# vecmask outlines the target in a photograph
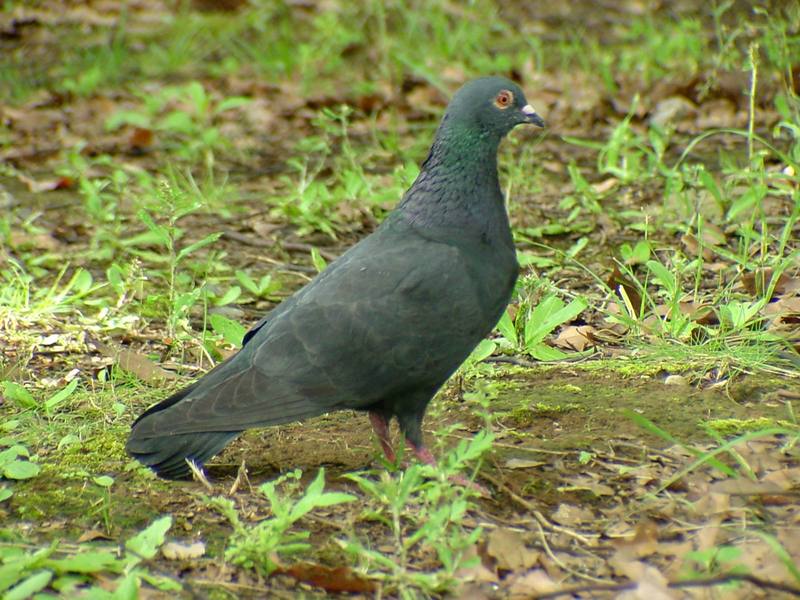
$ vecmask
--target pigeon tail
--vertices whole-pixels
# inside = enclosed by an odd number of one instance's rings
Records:
[[[188,459],[200,466],[217,454],[234,438],[242,431],[217,431],[177,434],[168,432],[153,433],[152,429],[148,430],[148,421],[159,419],[160,414],[188,396],[198,386],[196,382],[151,407],[134,422],[126,448],[128,453],[162,477],[169,479],[182,479],[191,477],[191,470],[186,461]]]
[[[137,437],[135,428],[126,446],[128,453],[145,465],[149,467],[159,476],[168,479],[182,479],[191,477],[191,469],[185,460],[189,460],[200,466],[217,454],[233,439],[241,433],[240,431],[222,432],[207,432],[172,435],[167,434],[156,437]]]

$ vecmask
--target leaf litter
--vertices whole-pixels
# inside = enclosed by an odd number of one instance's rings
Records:
[[[482,598],[590,597],[645,598],[720,598],[797,597],[798,578],[790,566],[800,561],[800,457],[783,434],[745,441],[718,458],[738,474],[732,479],[681,445],[663,447],[653,441],[632,443],[600,409],[556,411],[558,418],[536,416],[544,407],[526,408],[509,429],[500,408],[494,499],[480,501],[468,511],[471,522],[485,527],[485,534],[471,551],[478,565],[460,573],[459,597]],[[41,211],[39,232],[12,231],[0,259],[21,251],[79,257],[88,246],[82,224],[49,209],[61,197],[74,203],[75,178],[57,173],[65,152],[78,147],[80,155],[112,154],[131,172],[156,169],[169,147],[169,135],[154,128],[130,125],[111,131],[105,125],[115,111],[141,109],[142,95],[114,87],[85,97],[40,88],[23,105],[0,104],[7,142],[0,147],[0,160],[14,167],[0,181],[26,219]],[[641,132],[645,123],[673,126],[678,133],[693,134],[714,127],[747,126],[746,72],[722,70],[685,79],[666,77],[648,88],[632,74],[620,73],[611,90],[596,72],[538,70],[531,64],[521,66],[523,82],[537,92],[537,106],[563,135],[603,137],[612,118],[635,114]],[[293,146],[285,141],[316,132],[312,122],[319,110],[346,102],[360,108],[352,129],[370,132],[365,114],[398,105],[404,113],[400,131],[412,135],[408,123],[431,118],[447,97],[424,78],[409,78],[402,93],[387,84],[370,93],[306,94],[296,82],[269,83],[232,75],[202,82],[215,101],[234,94],[254,98],[247,108],[219,114],[218,123],[226,138],[236,140],[236,152],[221,159],[232,172],[282,173]],[[342,533],[336,525],[353,520],[356,533],[373,537],[374,545],[393,553],[394,543],[384,530],[358,518],[361,509],[334,509],[322,520],[309,522],[321,551],[319,562],[288,564],[269,583],[219,562],[193,532],[219,536],[192,485],[157,489],[122,472],[117,475],[149,513],[168,511],[183,523],[181,531],[152,560],[168,572],[180,561],[182,578],[221,586],[237,594],[345,592],[370,596],[380,592],[380,584],[331,558],[325,541]],[[27,324],[38,337],[31,346],[2,332],[4,378],[22,366],[28,380],[40,380],[57,372],[102,373],[112,362],[147,384],[176,378],[149,357],[171,355],[163,324],[136,325],[122,337],[94,331],[104,339],[96,344],[74,333],[76,312]],[[234,456],[225,453],[217,462],[217,479],[247,512],[247,519],[258,520],[258,496],[238,476],[244,455],[260,481],[289,464],[311,469],[333,463],[341,474],[371,463],[370,439],[353,431],[355,420],[336,417],[274,432],[248,434]],[[676,309],[697,326],[719,321],[712,293],[721,284],[739,286],[744,300],[755,301],[770,284],[774,293],[758,310],[769,331],[779,332],[800,347],[797,264],[778,274],[767,269],[740,275],[724,252],[735,240],[729,231],[708,221],[701,235],[684,234],[679,240],[689,255],[701,258],[702,297],[682,297]],[[337,241],[296,233],[256,203],[244,203],[255,215],[231,223],[232,237],[254,234],[274,241],[268,259],[286,266],[319,245],[328,261],[374,223],[374,216],[342,207],[347,223]],[[18,7],[3,16],[0,30],[10,37],[40,33],[46,48],[59,45],[57,27],[70,23],[101,29],[117,24],[118,3],[98,2],[54,12],[45,6]],[[611,313],[646,307],[646,261],[630,261],[624,273],[603,249],[622,240],[618,219],[597,218],[590,233],[599,251],[596,260],[618,297]],[[560,199],[575,192],[575,183],[564,183],[567,165],[573,160],[593,171],[581,149],[547,138],[537,147],[538,161],[559,183],[544,182],[536,208],[513,215],[517,227],[543,220],[534,211],[561,215]],[[611,355],[629,328],[617,320],[588,315],[589,323],[567,323],[549,343],[571,351],[595,350]],[[593,194],[646,211],[654,195],[630,188],[621,177],[598,173],[589,186]],[[29,525],[4,501],[0,513],[42,542],[66,524],[47,522],[62,510],[57,506]],[[144,31],[172,11],[160,2],[138,2],[130,12],[130,31]],[[102,542],[107,536],[95,517],[83,517],[80,544]],[[671,309],[658,299],[642,325],[653,333]],[[797,187],[785,165],[771,165],[777,176],[770,185],[790,193]],[[199,236],[218,230],[217,215],[189,217]],[[250,195],[272,194],[283,185],[266,176],[251,183]],[[553,240],[572,243],[584,225],[550,229]],[[757,107],[760,127],[771,128],[780,118],[770,104]],[[581,441],[565,434],[583,429],[587,422],[603,424]],[[421,549],[409,558],[420,569],[430,564],[430,552]],[[441,74],[443,81],[463,81],[465,70],[455,67]],[[244,256],[237,239],[219,240],[228,253]],[[698,203],[704,212],[719,212],[712,193]],[[599,385],[635,387],[634,378],[603,381]],[[791,385],[782,391],[781,407],[798,399]],[[454,419],[452,409],[428,424],[432,428]],[[107,175],[107,168],[91,164],[84,176]],[[567,265],[562,273],[566,290],[576,281]],[[185,372],[197,371],[196,361],[175,361]],[[573,458],[581,447],[591,450],[587,463]],[[626,17],[642,8],[634,1],[621,9]],[[549,375],[538,371],[530,375],[543,387]],[[694,380],[671,372],[663,378],[682,377],[680,388]],[[382,114],[377,121],[385,129],[395,125]],[[719,447],[692,445],[702,455]],[[642,391],[661,403],[654,386]],[[355,456],[343,458],[349,445],[359,449]],[[764,399],[757,394],[744,394],[755,404]],[[457,396],[449,387],[440,402]],[[501,444],[523,450],[522,458]],[[499,379],[519,377],[513,369]],[[164,105],[163,114],[180,106]],[[69,324],[74,331],[56,331]]]

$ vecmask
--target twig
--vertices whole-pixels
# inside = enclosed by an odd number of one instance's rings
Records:
[[[566,455],[575,454],[575,451],[561,451],[539,448],[528,447],[502,443],[503,442],[493,442],[493,447],[498,447],[524,451],[527,452],[566,456]],[[464,436],[453,433],[445,433],[442,437],[454,438],[460,440],[471,440],[473,436]]]
[[[243,458],[241,462],[238,469],[236,478],[228,492],[228,496],[233,496],[238,490],[242,482],[245,481],[247,482],[248,486],[252,488],[249,481],[245,460]]]
[[[688,580],[667,583],[667,587],[673,589],[681,589],[695,587],[712,587],[738,581],[747,582],[761,588],[784,592],[796,597],[800,597],[800,589],[783,583],[767,581],[751,574],[736,574],[732,573],[712,578]],[[536,600],[545,600],[564,596],[573,597],[578,594],[596,592],[617,592],[631,590],[639,586],[637,581],[617,584],[595,585],[575,586],[556,591],[538,594],[533,594],[527,597]]]
[[[487,479],[496,486],[500,488],[507,494],[520,506],[531,513],[537,522],[549,530],[564,534],[577,540],[583,544],[588,546],[592,545],[592,538],[595,539],[600,536],[597,534],[582,534],[550,522],[534,505],[515,493],[497,478],[484,472],[480,472],[480,476]]]
[[[221,237],[247,245],[257,247],[272,247],[278,245],[273,241],[251,236],[230,230],[224,230]]]
[[[269,240],[251,236],[230,230],[225,230],[222,237],[247,245],[255,247],[266,248],[278,247],[288,251],[297,251],[310,253],[314,248],[311,244],[296,242],[284,242]],[[317,248],[320,255],[327,260],[332,261],[339,257],[338,255],[329,251]]]
[[[559,567],[566,572],[571,574],[576,577],[577,577],[605,585],[606,581],[590,575],[587,575],[573,569],[567,565],[556,556],[551,549],[548,542],[543,528],[540,522],[535,522],[537,527],[542,545],[549,558]]]
[[[292,273],[310,273],[317,274],[317,269],[312,266],[302,265],[297,265],[289,263],[286,263],[264,256],[259,255],[254,258],[262,262],[266,262],[282,270]]]
[[[311,244],[296,242],[283,242],[279,244],[283,249],[291,251],[311,252],[314,248]],[[321,256],[327,260],[332,261],[339,257],[338,255],[329,251],[317,248],[317,250]]]
[[[220,587],[235,591],[247,591],[259,593],[259,597],[279,597],[291,599],[296,597],[296,592],[286,592],[263,586],[259,586],[246,584],[198,579],[193,579],[192,583],[196,585],[208,587]]]
[[[499,363],[505,363],[528,368],[534,368],[542,365],[543,363],[529,361],[515,356],[495,356],[486,358],[484,362]]]
[[[577,356],[573,357],[569,356],[563,359],[555,361],[537,361],[535,362],[515,356],[492,356],[484,359],[484,362],[499,363],[505,363],[528,368],[535,368],[541,366],[548,366],[568,364],[574,364],[594,359],[597,355],[593,354],[588,356]]]
[[[208,491],[213,493],[214,489],[208,480],[204,472],[194,461],[187,458],[185,461],[189,466],[192,472],[194,479],[202,484]]]

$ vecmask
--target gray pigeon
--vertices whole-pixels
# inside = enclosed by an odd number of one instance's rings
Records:
[[[345,252],[318,276],[256,323],[245,336],[242,349],[186,388],[148,409],[134,422],[126,451],[164,478],[182,478],[191,475],[186,458],[201,466],[244,430],[300,420],[336,410],[353,409],[367,412],[388,461],[396,459],[387,428],[394,416],[410,447],[421,461],[433,464],[435,459],[423,443],[421,425],[427,405],[437,391],[495,325],[509,301],[519,271],[497,172],[497,153],[500,140],[518,124],[544,125],[517,85],[502,77],[485,77],[466,83],[451,100],[419,175],[396,208],[375,231]]]

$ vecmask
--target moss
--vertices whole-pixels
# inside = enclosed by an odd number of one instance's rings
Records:
[[[583,410],[583,407],[574,403],[567,403],[563,404],[539,402],[532,405],[532,409],[540,416],[554,416],[567,413],[576,410]]]
[[[59,485],[54,485],[51,479],[41,476],[17,487],[12,498],[11,508],[24,520],[37,520],[53,518],[72,520],[87,516],[87,506],[99,497],[99,492],[88,497],[89,489],[84,483],[62,481]]]
[[[128,459],[124,446],[126,437],[125,432],[118,428],[111,428],[103,430],[98,430],[93,434],[78,442],[67,446],[55,459],[59,471],[79,469],[95,473],[111,469],[118,470],[121,464],[125,463]]]
[[[506,413],[507,425],[514,427],[522,428],[530,426],[536,418],[536,415],[533,410],[526,406],[523,406]]]
[[[715,432],[720,435],[726,437],[741,434],[747,432],[776,427],[794,427],[791,423],[785,421],[773,419],[765,417],[741,419],[730,418],[722,419],[715,419],[701,422],[700,426]]]
[[[582,388],[576,385],[568,383],[564,383],[562,384],[552,384],[548,386],[548,390],[549,389],[556,392],[579,393],[583,391]]]
[[[572,368],[586,372],[595,373],[605,372],[626,377],[653,377],[665,373],[681,373],[698,369],[704,370],[704,366],[700,363],[695,364],[691,361],[684,360],[666,359],[651,357],[633,357],[627,360],[623,357],[619,357],[612,360],[605,360],[589,361],[572,365]]]

